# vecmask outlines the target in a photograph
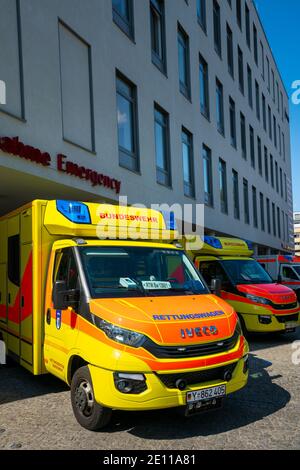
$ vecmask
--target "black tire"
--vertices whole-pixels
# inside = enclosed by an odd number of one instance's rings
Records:
[[[95,403],[93,386],[91,377],[88,366],[85,366],[78,369],[73,376],[71,384],[71,401],[74,414],[79,424],[86,429],[92,431],[97,431],[105,427],[109,422],[112,414],[112,410],[102,406],[96,402]]]

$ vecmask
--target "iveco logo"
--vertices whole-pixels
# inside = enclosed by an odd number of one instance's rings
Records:
[[[181,352],[185,352],[187,348],[183,347],[180,347],[176,349],[178,350],[176,351]]]
[[[205,327],[189,328],[181,329],[180,331],[182,339],[197,337],[210,336],[214,335],[213,336],[218,334],[218,330],[216,326],[209,326],[211,327],[203,326]]]

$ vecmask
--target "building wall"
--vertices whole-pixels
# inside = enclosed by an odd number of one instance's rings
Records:
[[[237,24],[236,1],[219,1],[221,16],[222,59],[215,52],[213,36],[213,0],[206,0],[207,30],[205,34],[197,19],[196,0],[165,0],[166,73],[162,73],[151,61],[151,41],[149,0],[133,0],[134,38],[129,38],[113,20],[111,0],[53,0],[49,1],[27,0],[0,0],[1,79],[7,84],[7,105],[0,107],[1,136],[18,137],[25,143],[48,152],[53,158],[49,167],[44,167],[0,151],[0,168],[14,170],[43,179],[51,194],[51,185],[58,183],[72,191],[85,192],[87,198],[117,200],[116,192],[101,186],[92,186],[90,182],[57,171],[55,156],[62,153],[72,161],[121,181],[122,185],[121,193],[127,195],[129,203],[204,203],[204,193],[202,149],[203,143],[211,149],[214,205],[205,209],[205,227],[211,233],[220,233],[247,238],[258,244],[280,250],[291,244],[292,228],[292,199],[288,97],[252,1],[246,0],[250,10],[251,51],[247,45],[245,33],[245,0],[241,1],[242,9],[242,31]],[[116,69],[137,87],[137,122],[140,171],[134,172],[119,166],[116,88]],[[169,114],[169,134],[172,188],[156,183],[154,123],[154,102]],[[187,99],[179,90],[178,51],[177,42],[178,22],[189,37],[191,99]],[[195,198],[184,197],[181,134],[183,126],[193,135]],[[285,151],[280,154],[262,125],[261,92],[266,96],[266,102],[285,136]],[[199,53],[208,62],[210,121],[200,113],[199,72]],[[216,127],[215,77],[222,81],[224,92],[225,137],[221,136]],[[222,214],[220,208],[218,163],[221,157],[227,164],[228,215]],[[281,230],[280,238],[276,219],[276,236],[267,230],[266,197],[277,206],[280,210]],[[283,196],[270,185],[270,153],[283,171]],[[237,149],[231,147],[229,135],[229,95],[235,101],[236,113]],[[261,137],[263,158],[265,145],[268,149],[269,183],[266,182],[263,160],[263,174],[259,175],[257,157],[257,136]],[[233,32],[234,64],[234,79],[229,75],[227,62],[226,27],[227,22]],[[232,168],[239,173],[240,220],[234,219],[233,210]],[[237,45],[243,50],[245,91],[244,97],[239,90],[237,52]],[[240,111],[246,116],[247,161],[241,156]],[[249,186],[250,225],[244,223],[243,178],[247,178]],[[250,158],[249,125],[254,128],[256,169],[251,168]],[[253,109],[248,105],[247,86],[247,63],[252,69]],[[254,185],[257,191],[258,228],[254,227],[251,189]],[[253,43],[253,21],[258,31],[258,65],[254,62]],[[257,119],[255,109],[255,79],[259,84],[261,120]],[[265,230],[261,229],[259,195],[261,191],[264,198]],[[262,76],[260,40],[264,49],[265,80]],[[266,56],[270,63],[271,88],[268,92]],[[21,186],[17,187],[26,202],[32,195]],[[2,213],[10,196],[8,188],[2,196]],[[283,98],[283,108],[280,97],[278,111],[276,81]],[[272,69],[275,77],[275,102],[272,93]]]

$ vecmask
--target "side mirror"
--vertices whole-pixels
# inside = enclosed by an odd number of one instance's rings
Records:
[[[279,284],[283,283],[282,282],[282,276],[279,272],[277,280],[278,285]]]
[[[213,294],[219,297],[221,297],[221,292],[222,284],[220,279],[214,278],[211,282],[211,290]]]
[[[59,310],[66,310],[68,307],[78,303],[79,299],[79,290],[67,290],[67,286],[66,281],[55,281],[54,286],[53,284],[52,298],[54,309]]]

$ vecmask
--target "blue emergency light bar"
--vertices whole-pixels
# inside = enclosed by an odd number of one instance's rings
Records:
[[[164,219],[166,227],[166,230],[174,231],[177,230],[177,225],[175,217],[175,213],[171,211],[172,212],[164,211],[160,211]]]
[[[210,236],[204,236],[203,241],[208,245],[216,249],[222,249],[222,244],[220,240],[218,238]]]
[[[91,224],[91,219],[89,209],[87,205],[83,203],[74,201],[57,200],[56,204],[57,210],[65,217],[72,222],[78,224]]]

